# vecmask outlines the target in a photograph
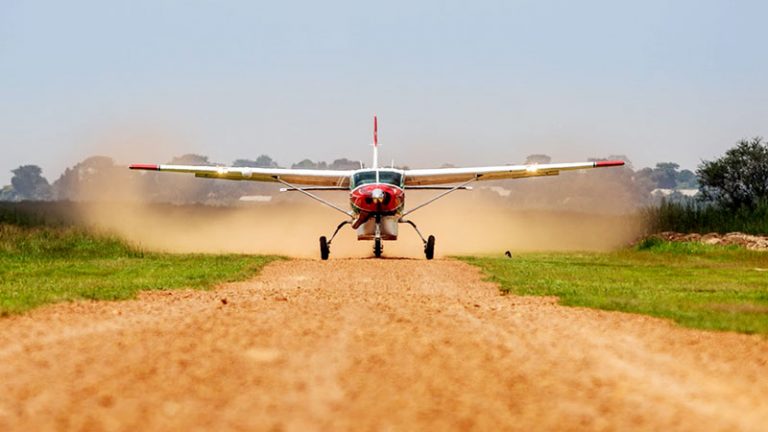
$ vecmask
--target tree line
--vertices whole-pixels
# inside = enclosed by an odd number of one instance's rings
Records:
[[[741,140],[721,157],[711,161],[703,161],[694,172],[671,162],[659,162],[655,166],[635,170],[627,157],[620,155],[612,155],[604,159],[622,159],[628,163],[624,168],[591,172],[587,175],[573,175],[569,182],[547,177],[528,182],[511,182],[495,183],[511,201],[517,204],[529,204],[534,207],[581,208],[599,208],[609,196],[614,207],[620,202],[630,207],[644,206],[655,202],[650,192],[656,189],[698,189],[700,193],[697,202],[714,204],[727,209],[754,208],[768,201],[768,143],[758,137],[748,140]],[[0,189],[0,201],[59,201],[118,200],[131,199],[154,202],[222,204],[232,203],[245,195],[272,194],[276,189],[275,185],[250,182],[228,182],[177,175],[164,176],[151,172],[132,172],[108,157],[94,156],[66,169],[62,175],[52,183],[45,178],[40,167],[35,165],[25,165],[12,170],[11,184]],[[329,163],[305,159],[291,165],[291,168],[348,170],[361,168],[361,162],[340,158]],[[253,159],[240,159],[233,161],[233,166],[279,167],[278,163],[266,154]],[[172,159],[169,164],[200,165],[217,165],[204,155],[186,154]],[[527,156],[525,163],[551,163],[551,157],[543,154]]]
[[[162,180],[158,178],[156,173],[136,173],[128,171],[126,166],[119,165],[111,158],[103,156],[92,156],[66,169],[58,179],[51,183],[43,176],[42,169],[36,165],[25,165],[12,170],[13,176],[10,184],[0,189],[0,201],[73,201],[139,199],[146,201],[181,203],[211,203],[220,204],[235,200],[244,195],[265,193],[265,186],[247,182],[234,182],[228,186],[206,179],[192,179],[188,176],[169,176]],[[291,168],[346,170],[360,168],[361,163],[341,157],[329,163],[324,161],[314,162],[308,159],[292,164]],[[238,167],[278,168],[279,164],[267,155],[261,155],[254,159],[236,159],[231,165]],[[185,154],[172,159],[167,163],[185,165],[221,165],[209,160],[207,156],[195,154]]]

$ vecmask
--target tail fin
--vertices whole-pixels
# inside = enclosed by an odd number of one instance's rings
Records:
[[[373,163],[372,167],[375,169],[378,168],[378,142],[377,121],[377,117],[378,116],[374,115],[374,119],[373,140]]]

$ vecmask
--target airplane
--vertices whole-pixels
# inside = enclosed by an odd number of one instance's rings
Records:
[[[373,124],[373,162],[371,167],[354,170],[327,170],[216,166],[202,166],[155,164],[131,164],[130,169],[194,174],[195,177],[216,179],[276,182],[286,186],[280,190],[299,192],[345,215],[345,219],[336,228],[330,238],[322,235],[319,239],[321,260],[329,259],[331,243],[341,229],[348,224],[356,230],[358,240],[373,240],[374,257],[381,257],[383,252],[383,241],[397,241],[399,224],[408,224],[414,229],[423,243],[426,260],[434,259],[435,238],[432,234],[425,238],[415,223],[405,218],[414,212],[457,190],[471,190],[470,184],[477,181],[526,178],[557,175],[561,172],[586,169],[623,166],[625,161],[613,160],[569,163],[509,165],[457,168],[415,169],[380,168],[378,161],[378,120],[374,115]],[[406,190],[439,190],[443,192],[413,207],[405,209],[405,194]],[[345,209],[317,195],[313,191],[348,191],[350,209]]]

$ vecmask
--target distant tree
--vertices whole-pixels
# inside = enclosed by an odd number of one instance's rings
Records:
[[[647,193],[649,193],[658,187],[657,183],[652,179],[653,173],[653,169],[648,167],[639,170],[635,172],[633,178],[633,182],[641,189]]]
[[[677,177],[679,166],[679,164],[671,162],[661,162],[656,164],[655,168],[651,174],[651,179],[654,181],[658,188],[669,189],[674,189],[677,185]]]
[[[533,155],[528,155],[526,159],[525,164],[546,164],[550,163],[552,159],[550,156],[543,154],[531,154]]]
[[[256,167],[256,162],[255,160],[247,159],[237,159],[231,164],[235,167]]]
[[[652,177],[651,176],[653,172],[653,169],[648,167],[646,167],[636,171],[636,176],[648,177]]]
[[[649,191],[659,188],[664,189],[689,189],[698,187],[698,179],[695,173],[689,170],[679,170],[679,164],[671,162],[660,162],[653,168],[644,168],[635,172],[635,181],[645,189]]]
[[[7,185],[1,188],[0,189],[0,201],[17,201],[18,199],[17,195],[15,191],[11,185]]]
[[[759,202],[768,200],[768,143],[764,142],[760,136],[749,140],[740,140],[736,146],[726,151],[725,155],[713,161],[705,161],[700,164],[697,170],[702,196],[730,208],[755,207]]]
[[[175,157],[170,161],[170,164],[189,165],[212,165],[207,156],[195,154],[186,154],[181,156]]]
[[[298,169],[327,169],[328,167],[326,162],[320,161],[316,163],[309,159],[305,159],[301,161],[292,165],[291,168]]]
[[[278,166],[277,162],[267,155],[260,155],[256,160],[256,167],[273,168],[279,167]]]
[[[42,169],[35,165],[24,165],[12,170],[13,175],[11,184],[17,200],[48,200],[52,198],[52,194],[51,187],[46,179],[42,175]]]
[[[271,168],[277,168],[278,166],[277,162],[267,155],[260,155],[256,160],[242,159],[238,159],[234,161],[233,166],[238,167],[248,167]]]
[[[309,159],[304,159],[297,163],[292,164],[290,168],[297,169],[315,169],[317,166],[314,162]]]
[[[347,159],[348,158],[341,158],[333,161],[328,167],[329,169],[338,170],[351,170],[360,169],[360,162]]]
[[[62,174],[53,184],[53,188],[56,200],[72,200],[77,194],[79,176],[73,168],[68,167]]]
[[[698,178],[695,173],[691,171],[686,169],[679,172],[676,177],[677,187],[679,189],[697,189],[699,186],[698,182]]]
[[[129,176],[129,172],[123,167],[116,166],[111,158],[103,156],[94,156],[86,159],[72,167],[66,169],[62,175],[53,183],[53,189],[57,200],[70,200],[79,201],[86,200],[117,199],[119,194],[115,193]]]

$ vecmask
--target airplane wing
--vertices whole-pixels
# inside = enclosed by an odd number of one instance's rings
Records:
[[[405,186],[420,186],[459,183],[466,182],[474,179],[479,180],[496,180],[558,175],[562,171],[580,170],[605,167],[624,166],[624,161],[618,160],[612,161],[604,161],[569,163],[520,165],[496,166],[460,168],[421,169],[405,170]]]
[[[143,170],[194,174],[195,177],[232,180],[244,180],[268,182],[278,182],[282,180],[291,184],[337,187],[348,187],[350,177],[354,170],[327,170],[239,167],[154,164],[133,164],[128,167],[133,170]]]

